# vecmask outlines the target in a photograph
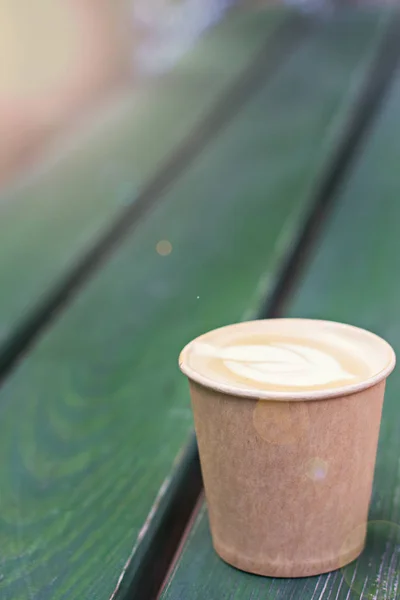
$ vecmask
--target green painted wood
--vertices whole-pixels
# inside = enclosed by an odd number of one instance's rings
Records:
[[[0,197],[0,343],[7,339],[23,315],[33,309],[49,287],[62,280],[62,276],[99,237],[128,204],[134,201],[139,191],[173,150],[180,144],[221,95],[251,61],[265,42],[285,19],[286,11],[277,10],[259,13],[252,11],[233,12],[222,23],[206,34],[169,74],[124,94],[85,123],[66,140],[62,149],[56,148],[37,170]]]
[[[255,96],[164,197],[58,320],[42,337],[0,390],[0,482],[1,498],[0,537],[1,559],[0,595],[3,600],[109,599],[127,560],[129,576],[140,568],[140,549],[148,539],[152,516],[142,528],[154,502],[162,501],[181,465],[180,450],[193,429],[186,383],[177,368],[177,356],[184,343],[204,330],[240,319],[246,310],[258,308],[260,277],[263,289],[272,280],[310,206],[312,188],[320,172],[328,165],[333,149],[384,29],[383,22],[371,15],[360,20],[344,17],[322,23]],[[172,252],[162,257],[155,251],[158,241],[169,240]],[[125,598],[122,589],[116,597]]]
[[[398,275],[400,250],[398,231],[400,216],[398,162],[400,154],[400,76],[370,139],[338,200],[334,213],[301,282],[292,299],[288,313],[292,316],[331,319],[352,323],[372,330],[388,339],[396,351],[400,352],[400,283]],[[218,558],[212,548],[205,505],[201,504],[184,546],[162,596],[162,600],[234,598],[238,600],[312,600],[397,600],[400,596],[400,475],[399,466],[400,444],[400,409],[399,405],[400,375],[398,369],[389,379],[383,415],[366,550],[360,559],[342,570],[318,577],[290,580],[256,577],[231,568]]]

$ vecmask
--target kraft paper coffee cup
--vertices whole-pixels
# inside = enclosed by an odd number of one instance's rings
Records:
[[[336,569],[356,559],[364,547],[386,378],[394,368],[395,356],[392,348],[381,338],[365,330],[338,323],[298,319],[274,319],[236,324],[207,333],[186,346],[179,359],[181,369],[188,377],[213,542],[216,552],[227,562],[240,569],[262,575],[278,577],[298,577],[315,575]],[[305,386],[300,353],[298,359],[293,355],[297,371],[287,376],[288,385],[281,385],[285,364],[276,360],[276,365],[254,362],[249,355],[244,374],[235,383],[227,382],[224,360],[235,369],[235,358],[252,353],[267,335],[275,342],[282,334],[284,339],[322,340],[334,346],[344,340],[342,350],[358,353],[355,359],[369,366],[368,376],[344,377],[344,383],[335,386],[323,385],[324,367],[317,363],[314,373],[319,385]],[[254,366],[256,375],[265,368],[275,382],[272,387],[246,377]],[[231,345],[227,360],[220,358]],[[200,360],[193,360],[199,345]],[[242,349],[246,344],[251,346],[251,352]],[[211,352],[216,347],[217,359]],[[296,345],[289,346],[296,354]],[[296,386],[296,376],[302,385]]]

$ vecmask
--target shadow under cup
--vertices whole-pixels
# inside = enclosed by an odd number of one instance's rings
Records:
[[[386,378],[395,365],[394,352],[386,342],[372,333],[345,325],[326,322],[294,319],[280,319],[237,324],[209,333],[220,335],[228,328],[245,330],[246,326],[263,329],[295,326],[299,323],[312,327],[349,328],[358,335],[367,337],[381,359],[380,369],[370,377],[353,385],[316,390],[271,392],[212,381],[203,374],[192,369],[190,362],[191,343],[183,351],[180,358],[181,369],[189,378],[191,397],[213,542],[216,552],[227,562],[240,569],[262,575],[278,577],[299,577],[316,575],[342,567],[357,558],[364,546]]]

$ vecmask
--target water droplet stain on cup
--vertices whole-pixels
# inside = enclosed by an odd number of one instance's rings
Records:
[[[305,402],[289,402],[271,401],[259,400],[253,412],[253,425],[258,435],[265,441],[271,444],[280,445],[295,444],[304,438],[309,428],[309,421],[308,408]]]

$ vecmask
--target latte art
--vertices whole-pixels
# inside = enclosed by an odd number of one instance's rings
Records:
[[[320,385],[332,383],[336,381],[352,380],[356,379],[356,375],[346,370],[337,359],[322,350],[297,344],[281,343],[261,345],[240,345],[223,348],[219,348],[206,344],[198,343],[194,349],[196,354],[220,359],[227,368],[235,375],[256,382],[292,387]]]
[[[394,364],[394,352],[387,343],[370,332],[347,325],[325,321],[315,321],[307,319],[272,319],[239,323],[211,331],[197,338],[185,347],[180,356],[180,368],[193,380],[209,387],[243,396],[268,399],[297,399],[333,396],[338,388],[350,391],[360,388],[371,378],[390,371]]]

